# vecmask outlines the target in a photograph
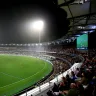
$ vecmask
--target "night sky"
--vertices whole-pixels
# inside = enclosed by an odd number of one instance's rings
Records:
[[[0,5],[0,43],[29,43],[38,42],[38,38],[39,34],[38,33],[34,33],[32,29],[31,32],[28,28],[29,21],[30,22],[40,19],[44,21],[44,29],[41,31],[43,31],[41,35],[41,42],[49,41],[57,39],[61,37],[67,33],[67,26],[69,23],[66,18],[67,18],[67,13],[63,10],[57,7],[55,2],[52,2],[56,0],[26,0],[22,2],[16,0],[12,1],[8,0],[8,2],[1,2]]]

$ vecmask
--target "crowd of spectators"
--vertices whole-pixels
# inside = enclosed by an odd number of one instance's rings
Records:
[[[77,53],[81,55],[85,58],[81,68],[77,68],[76,70],[71,72],[71,75],[67,74],[66,77],[62,77],[62,81],[58,84],[54,84],[54,86],[52,90],[47,92],[47,95],[50,96],[96,96],[96,50],[94,49],[92,50],[91,50],[87,52],[78,52],[77,49],[75,53]]]

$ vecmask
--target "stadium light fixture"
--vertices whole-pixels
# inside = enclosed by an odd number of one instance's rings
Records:
[[[42,46],[42,43],[39,44]]]
[[[87,31],[82,31],[84,32],[80,32],[85,34],[89,32]]]
[[[92,30],[88,32],[90,32],[91,33],[95,31],[93,30]]]
[[[36,45],[37,46],[38,46],[37,42]]]
[[[48,44],[49,45],[50,45],[49,41]]]
[[[83,27],[79,26],[77,27],[80,29]]]
[[[40,36],[41,38],[41,33],[43,29],[44,25],[44,21],[40,20],[36,20],[38,21],[34,21],[32,24],[32,29],[39,33],[39,44],[41,40]]]
[[[92,26],[92,29],[96,29],[96,26]]]
[[[34,21],[32,25],[32,28],[37,31],[37,32],[42,30],[44,25],[44,22],[41,20],[36,20],[38,21]]]
[[[30,44],[27,45],[30,46]]]
[[[81,35],[76,35],[74,36],[79,37]]]

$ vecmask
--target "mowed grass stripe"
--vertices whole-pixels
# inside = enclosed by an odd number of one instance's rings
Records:
[[[6,75],[10,77],[16,78],[20,80],[23,78],[17,77],[16,77],[12,75],[2,72],[0,72],[2,74]]]
[[[42,77],[44,77],[49,74],[52,70],[52,65],[47,62],[44,61],[36,58],[29,57],[23,56],[12,56],[12,57],[14,60],[11,61],[15,64],[12,64],[8,63],[9,60],[12,60],[9,58],[7,58],[7,63],[5,62],[6,67],[5,70],[6,68],[5,72],[6,72],[11,75],[14,76],[22,78],[22,77],[25,79],[19,80],[18,79],[17,83],[14,82],[13,84],[11,83],[12,84],[1,88],[0,89],[0,96],[4,96],[4,95],[8,96],[12,96],[11,95],[16,93],[32,85],[42,79]],[[1,58],[2,58],[0,55],[0,62],[1,60],[0,65],[1,65],[0,68],[1,71],[5,69],[3,67],[5,67],[4,65],[5,64],[1,64],[5,61],[3,60]],[[18,63],[20,62],[20,58],[22,57],[23,59],[20,64],[18,64],[17,63],[18,60],[15,59],[18,58],[19,57],[19,61]],[[24,73],[22,72],[18,72],[18,71],[22,71],[23,68],[24,70],[23,69]],[[7,56],[9,55],[4,56],[6,55],[3,55],[3,58]],[[28,58],[32,60],[30,61],[29,63]],[[14,65],[15,67],[16,69],[16,70],[14,69]],[[15,71],[17,72],[12,72],[10,71]],[[20,67],[18,68],[16,68],[16,67]],[[13,67],[14,70],[12,70]],[[8,67],[8,69],[7,69],[7,67]],[[6,79],[7,81],[7,78]],[[9,69],[8,71],[9,68],[10,70]]]
[[[0,72],[0,86],[2,86],[2,87],[10,84],[18,81],[19,80],[21,79],[10,77],[8,75],[2,74]]]

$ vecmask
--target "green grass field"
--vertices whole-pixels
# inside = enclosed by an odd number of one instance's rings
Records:
[[[0,96],[13,96],[11,95],[15,94],[28,87],[31,86],[40,80],[47,75],[52,71],[52,65],[49,63],[45,61],[41,60],[37,58],[25,56],[8,55],[7,55],[8,54],[4,55],[0,55]]]

